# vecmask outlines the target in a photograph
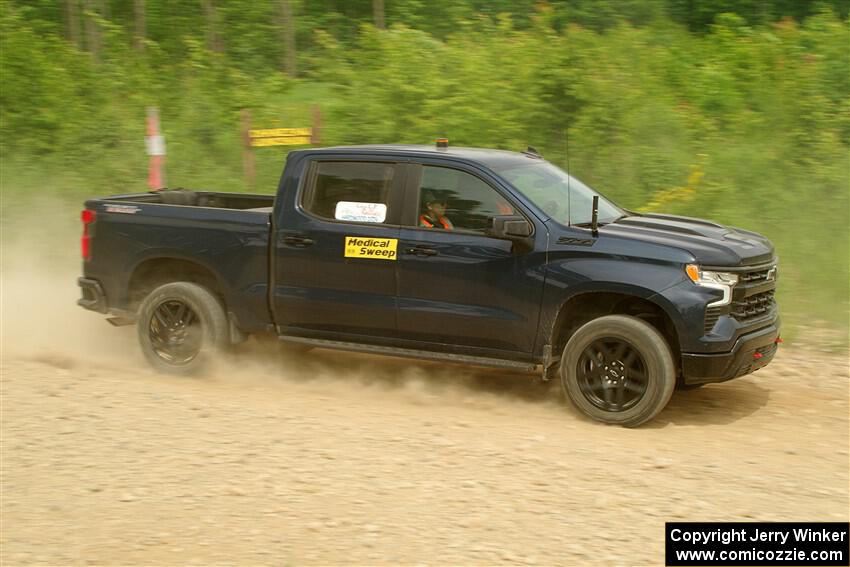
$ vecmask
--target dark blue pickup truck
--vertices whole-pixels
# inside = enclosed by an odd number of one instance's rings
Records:
[[[663,409],[677,385],[684,388],[728,380],[754,371],[770,362],[780,341],[778,312],[774,297],[778,263],[771,243],[761,235],[699,219],[625,211],[530,150],[520,153],[442,145],[436,147],[392,145],[311,149],[289,153],[276,196],[169,190],[88,200],[82,213],[84,270],[81,306],[110,316],[112,324],[136,324],[144,355],[158,369],[179,373],[195,372],[215,352],[252,334],[270,334],[287,343],[541,372],[545,379],[558,378],[575,406],[593,419],[628,426],[640,425]]]

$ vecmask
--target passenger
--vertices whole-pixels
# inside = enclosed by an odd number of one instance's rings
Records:
[[[424,195],[424,210],[419,219],[419,227],[435,228],[447,230],[452,230],[454,227],[451,221],[445,215],[447,207],[447,200],[433,192],[427,191]]]

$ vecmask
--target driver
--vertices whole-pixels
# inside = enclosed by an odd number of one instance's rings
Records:
[[[447,208],[447,200],[433,191],[426,191],[424,194],[424,210],[419,219],[419,227],[434,228],[448,230],[452,230],[454,227],[451,221],[445,215]]]

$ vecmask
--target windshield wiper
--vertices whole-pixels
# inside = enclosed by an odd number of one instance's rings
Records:
[[[630,214],[623,214],[611,220],[604,222],[599,223],[600,226],[602,226],[616,223],[625,218],[632,216],[634,216]]]
[[[597,222],[598,226],[602,226],[615,223],[625,218],[629,217],[638,216],[633,214],[623,214],[611,220],[603,222]],[[592,225],[592,221],[588,221],[584,222],[576,223],[571,223],[570,226],[583,228],[590,228]]]

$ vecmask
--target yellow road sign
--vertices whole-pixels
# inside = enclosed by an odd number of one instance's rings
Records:
[[[312,141],[312,128],[286,128],[264,129],[253,129],[249,131],[251,146],[256,147],[261,147],[283,145],[309,145]]]

